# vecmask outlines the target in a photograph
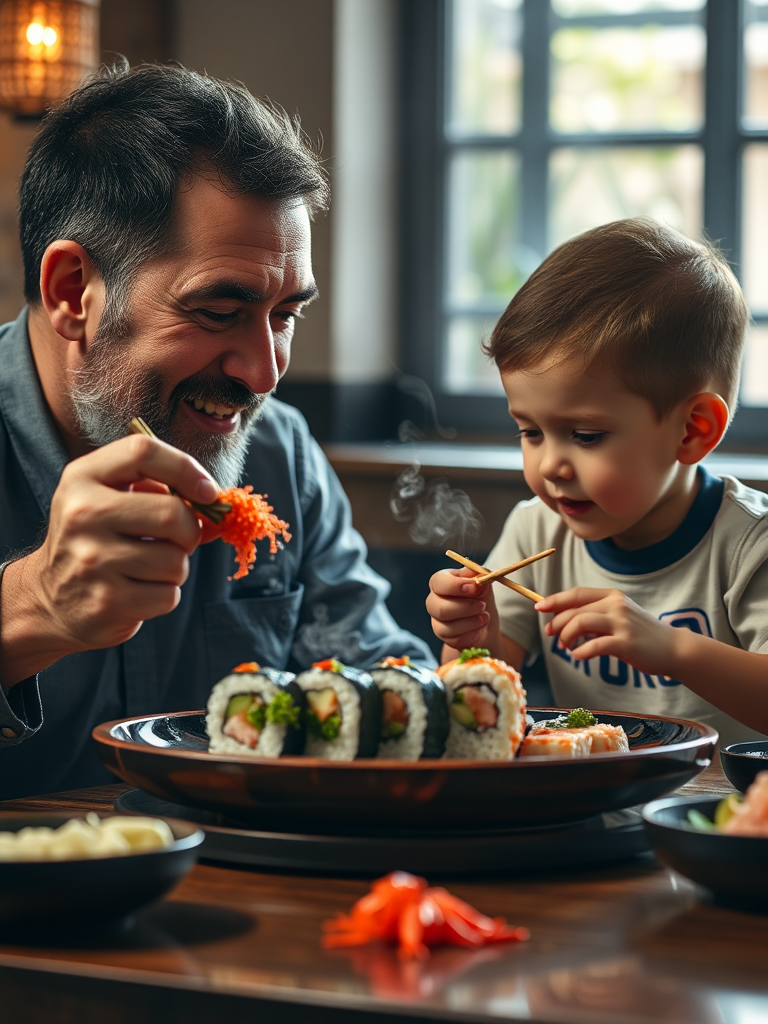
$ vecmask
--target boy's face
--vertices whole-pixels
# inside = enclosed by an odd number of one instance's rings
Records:
[[[587,373],[579,361],[554,361],[529,370],[502,374],[502,381],[508,400],[510,413],[520,429],[525,478],[532,491],[564,520],[573,533],[587,541],[612,537],[621,547],[639,547],[656,542],[669,532],[666,521],[693,479],[691,468],[676,461],[680,444],[685,435],[685,411],[681,405],[660,421],[649,400],[629,392],[613,373],[593,366]]]

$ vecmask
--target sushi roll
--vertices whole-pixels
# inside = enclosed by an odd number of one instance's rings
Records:
[[[591,739],[584,734],[584,730],[568,729],[542,729],[537,731],[531,730],[524,739],[521,747],[519,757],[539,756],[567,758],[588,757],[591,751]]]
[[[285,754],[300,754],[304,744],[303,712],[305,703],[303,692],[296,684],[292,673],[262,667],[254,662],[240,665],[215,685],[211,693],[207,708],[206,725],[210,752],[273,758]]]
[[[582,708],[576,708],[567,715],[561,715],[555,719],[540,721],[532,726],[521,751],[521,757],[532,753],[548,755],[550,751],[553,756],[581,756],[577,754],[561,753],[567,743],[574,742],[574,749],[581,746],[569,737],[578,737],[587,743],[587,754],[594,754],[611,752],[624,753],[629,751],[628,739],[622,727],[598,722],[594,715]],[[543,741],[543,737],[550,737],[553,743],[548,747]],[[532,741],[537,737],[541,738],[534,743],[528,744],[528,740]]]
[[[407,657],[399,658],[387,657],[368,670],[381,694],[382,706],[382,724],[378,753],[379,758],[407,761],[415,761],[421,758],[440,758],[444,752],[449,729],[449,718],[445,686],[434,672],[412,665]]]
[[[584,728],[580,730],[583,734],[588,735],[591,741],[590,754],[613,752],[625,753],[629,751],[628,738],[623,728],[605,723],[596,723],[595,725]]]
[[[437,671],[446,687],[450,719],[450,727],[445,754],[446,758],[494,760],[510,760],[514,758],[522,742],[525,728],[526,696],[518,673],[503,661],[489,657],[488,650],[473,648],[462,652],[459,658],[441,666]]]
[[[309,756],[338,760],[352,760],[359,757],[376,757],[381,729],[381,699],[375,683],[367,672],[344,665],[336,659],[328,659],[317,663],[297,676],[296,683],[302,690],[306,699],[306,740],[304,753]]]

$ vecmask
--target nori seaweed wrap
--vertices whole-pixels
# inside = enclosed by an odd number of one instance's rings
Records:
[[[409,659],[388,657],[368,669],[382,694],[382,725],[378,753],[380,758],[408,761],[413,761],[423,758],[438,758],[443,755],[449,730],[449,715],[445,685],[433,671],[411,664]]]

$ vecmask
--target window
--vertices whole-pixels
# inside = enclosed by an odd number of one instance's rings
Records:
[[[624,216],[647,214],[674,225],[694,237],[704,232],[725,250],[744,287],[755,322],[748,339],[740,410],[728,438],[740,444],[768,442],[768,0],[420,0],[416,4],[403,0],[403,369],[424,378],[434,390],[439,420],[463,431],[508,431],[508,420],[497,374],[478,346],[516,289],[554,246],[589,227]]]

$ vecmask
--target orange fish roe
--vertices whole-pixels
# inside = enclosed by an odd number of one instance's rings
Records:
[[[237,571],[231,579],[239,579],[247,575],[256,558],[255,542],[268,537],[270,541],[270,553],[274,554],[278,549],[278,534],[287,542],[291,539],[287,523],[273,514],[273,508],[265,501],[266,495],[253,494],[253,487],[249,485],[242,488],[229,488],[219,492],[218,501],[225,502],[231,506],[231,510],[225,514],[222,522],[216,526],[220,538],[235,547],[235,557],[239,567]]]
[[[260,665],[255,662],[246,662],[238,665],[232,669],[232,673],[257,673],[260,669]]]

